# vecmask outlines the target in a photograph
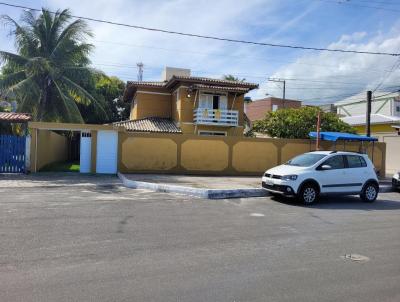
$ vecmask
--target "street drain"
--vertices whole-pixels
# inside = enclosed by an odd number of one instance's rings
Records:
[[[265,215],[261,213],[251,213],[250,216],[255,217],[264,217]]]
[[[370,260],[371,259],[367,257],[359,254],[346,254],[340,257],[345,260],[349,260],[359,262],[366,262]]]

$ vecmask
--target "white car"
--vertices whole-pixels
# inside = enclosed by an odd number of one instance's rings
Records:
[[[394,190],[399,190],[400,188],[400,171],[396,173],[395,173],[392,178],[392,186]]]
[[[373,165],[366,154],[350,152],[322,151],[315,151],[300,155],[290,160],[284,164],[273,168],[266,171],[262,178],[262,187],[274,195],[283,195],[296,197],[305,204],[312,204],[317,200],[320,194],[335,194],[352,195],[359,194],[364,201],[372,202],[376,200],[379,190],[379,182]]]

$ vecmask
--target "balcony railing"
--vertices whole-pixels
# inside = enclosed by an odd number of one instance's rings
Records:
[[[208,109],[204,108],[198,108],[194,110],[194,124],[209,125],[232,126],[238,126],[239,116],[238,111],[236,110],[209,109]]]

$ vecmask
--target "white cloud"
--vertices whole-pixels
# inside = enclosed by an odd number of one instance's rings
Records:
[[[240,57],[244,51],[247,55],[251,54],[251,46],[207,40],[133,29],[98,23],[89,23],[95,34],[93,41],[96,47],[91,61],[98,67],[109,73],[118,75],[125,80],[136,78],[136,63],[140,61],[144,63],[144,79],[159,79],[163,65],[192,68],[195,73],[203,75],[214,75],[220,77],[223,73],[246,72],[245,66],[250,62]],[[109,0],[100,0],[95,2],[95,10],[92,2],[77,0],[49,0],[48,4],[53,9],[61,7],[73,7],[73,13],[77,15],[90,16],[118,22],[192,33],[229,37],[240,39],[249,37],[254,29],[243,25],[251,25],[251,20],[264,20],[268,13],[276,8],[270,0],[232,1],[225,0],[213,1],[184,0],[162,1],[133,1],[121,0],[113,1],[111,5]],[[244,16],[252,17],[244,23]],[[109,65],[124,65],[127,67],[113,66]],[[241,61],[235,61],[238,57]]]
[[[389,69],[396,60],[390,57],[332,53],[304,52],[200,39],[127,28],[106,24],[89,22],[94,34],[92,42],[96,46],[91,58],[96,67],[111,75],[116,75],[125,80],[136,79],[136,63],[142,61],[145,65],[144,80],[159,80],[163,66],[170,66],[191,68],[194,75],[217,77],[229,73],[245,78],[249,81],[261,83],[261,89],[251,93],[251,97],[263,97],[266,92],[278,96],[283,94],[274,84],[264,84],[268,76],[287,78],[311,79],[316,82],[287,81],[287,97],[304,99],[317,98],[326,101],[332,100],[320,97],[358,92],[369,87],[374,87],[386,73],[378,70]],[[394,26],[392,31],[384,33],[380,32],[372,34],[366,30],[343,35],[329,45],[319,45],[323,31],[315,29],[315,25],[320,23],[320,3],[303,1],[298,7],[289,2],[268,0],[233,1],[229,0],[210,1],[200,0],[112,0],[87,1],[83,0],[31,0],[20,3],[35,7],[45,6],[53,10],[71,7],[74,15],[91,17],[118,22],[191,33],[220,36],[247,40],[264,41],[289,44],[302,44],[359,50],[400,52],[400,26]],[[1,49],[12,49],[12,45],[2,30],[0,34]],[[399,71],[394,71],[383,85],[393,85],[399,77]],[[20,10],[12,10],[13,16],[18,17]]]
[[[287,89],[286,94],[287,98],[308,100],[308,103],[328,103],[342,98],[346,96],[375,88],[383,81],[379,89],[390,91],[400,88],[400,68],[389,72],[396,63],[399,58],[387,56],[322,52],[313,54],[309,53],[290,64],[283,66],[273,73],[272,77],[299,80],[288,80],[286,85]],[[398,53],[400,49],[400,26],[395,26],[390,32],[385,35],[378,33],[374,35],[369,35],[365,32],[356,32],[351,35],[344,35],[336,42],[331,43],[327,48],[365,51]],[[282,96],[282,90],[273,83],[265,83],[258,92],[258,96],[262,96],[266,93],[277,96]]]

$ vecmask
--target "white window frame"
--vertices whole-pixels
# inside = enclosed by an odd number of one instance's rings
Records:
[[[200,91],[199,100],[198,108],[202,108],[213,109],[211,103],[211,108],[206,107],[202,107],[202,105],[201,104],[203,99],[202,98],[204,95],[209,96],[220,96],[218,97],[224,96],[226,99],[226,108],[223,109],[219,108],[221,110],[227,110],[228,108],[228,93],[223,92],[219,93],[220,92],[204,91]],[[219,102],[219,106],[220,108],[220,104]]]
[[[219,131],[203,130],[199,130],[198,133],[198,135],[205,136],[227,136],[227,132],[225,131]],[[224,135],[218,135],[212,134],[211,133],[215,133],[222,134]],[[205,133],[209,133],[211,134],[208,134]]]

